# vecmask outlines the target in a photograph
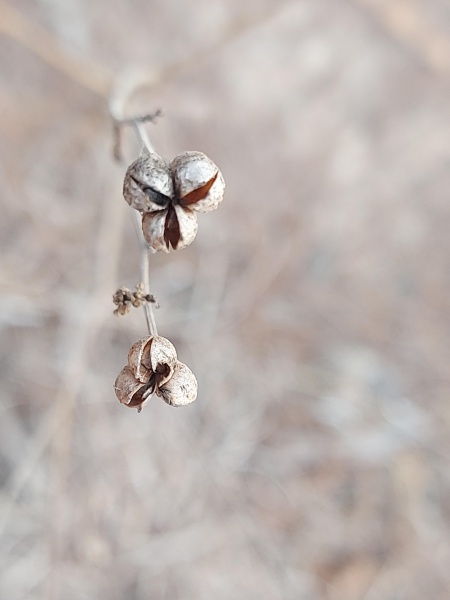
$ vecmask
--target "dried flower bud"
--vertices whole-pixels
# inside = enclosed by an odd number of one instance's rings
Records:
[[[191,210],[182,208],[179,204],[174,206],[170,206],[168,210],[144,214],[142,222],[142,229],[144,237],[151,248],[156,251],[160,251],[169,252],[170,246],[174,249],[181,249],[190,245],[196,236],[198,228],[197,218],[195,213]]]
[[[132,296],[130,290],[124,287],[122,287],[117,290],[113,296],[113,302],[117,307],[114,311],[114,315],[126,315],[131,310]]]
[[[155,153],[144,152],[127,170],[124,182],[123,193],[125,200],[129,203],[132,208],[142,212],[147,212],[160,211],[168,206],[173,196],[173,181],[168,166],[162,157]]]
[[[172,377],[162,386],[155,392],[168,404],[176,407],[186,405],[196,400],[198,386],[196,378],[190,369],[184,364],[178,361],[175,365]]]
[[[169,166],[158,154],[146,152],[129,167],[126,174],[123,188],[125,200],[134,208],[143,213],[142,230],[145,238],[150,247],[157,251],[169,252],[170,248],[180,249],[190,245],[195,238],[198,227],[195,211],[206,212],[216,209],[224,194],[225,185],[223,177],[214,162],[201,152],[191,151],[177,156]]]
[[[148,399],[150,398],[153,391],[152,386],[148,383],[143,383],[135,378],[133,371],[129,366],[125,366],[119,374],[114,385],[116,395],[120,402],[129,407],[136,407],[139,413]]]
[[[128,355],[128,365],[122,369],[115,383],[115,393],[120,402],[130,407],[136,407],[139,412],[153,393],[161,397],[170,405],[177,406],[188,404],[196,399],[197,391],[197,383],[195,377],[187,366],[177,360],[176,350],[171,342],[165,338],[158,336],[144,338],[136,342],[130,349]]]
[[[205,213],[216,209],[224,197],[225,183],[221,173],[213,161],[204,154],[197,151],[188,151],[174,158],[170,166],[174,180],[174,186],[177,192],[180,205],[184,207],[188,207],[194,210]]]
[[[173,372],[173,366],[177,360],[177,356],[175,348],[169,340],[160,336],[144,338],[136,342],[130,349],[128,355],[128,364],[132,370],[135,377],[144,383],[148,382],[153,373],[166,374],[160,379],[159,383],[167,381],[167,376],[170,377]]]

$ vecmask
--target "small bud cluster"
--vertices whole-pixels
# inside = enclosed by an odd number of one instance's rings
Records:
[[[146,294],[144,291],[144,283],[140,283],[136,285],[136,291],[132,292],[127,287],[122,287],[117,290],[113,296],[113,302],[117,307],[114,311],[114,315],[121,316],[128,314],[132,307],[138,308],[142,307],[145,303],[154,303],[158,309],[159,306],[155,297],[151,294]]]

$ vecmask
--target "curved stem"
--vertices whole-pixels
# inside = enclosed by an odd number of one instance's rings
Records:
[[[136,133],[142,144],[147,150],[150,153],[155,152],[154,146],[151,142],[147,132],[145,128],[145,125],[143,121],[139,119],[133,119],[133,123]]]

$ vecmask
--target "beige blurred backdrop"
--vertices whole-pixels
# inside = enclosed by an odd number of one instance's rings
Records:
[[[444,0],[262,0],[240,1],[0,0],[0,268],[1,382],[0,453],[0,599],[8,600],[163,600],[448,600],[450,594],[449,345],[450,323],[450,101],[450,4]],[[135,97],[128,114],[163,109],[164,117],[147,128],[158,151],[169,158],[186,149],[203,150],[220,166],[228,185],[225,199],[218,211],[200,217],[199,235],[192,247],[151,260],[151,286],[162,307],[155,313],[160,333],[175,343],[180,359],[191,367],[199,380],[199,398],[193,405],[175,410],[155,397],[140,414],[117,403],[112,386],[132,343],[147,333],[142,310],[116,319],[111,295],[121,284],[133,288],[140,279],[138,245],[131,212],[121,196],[124,168],[113,161],[108,99],[115,80],[144,72],[149,82]],[[130,163],[139,152],[139,144],[128,134],[124,151]]]

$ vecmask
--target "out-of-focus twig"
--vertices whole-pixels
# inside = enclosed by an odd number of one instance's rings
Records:
[[[85,88],[106,99],[110,97],[110,92],[115,75],[102,64],[92,59],[70,54],[63,49],[57,38],[36,23],[30,20],[18,10],[3,0],[0,0],[0,32],[6,35],[39,56],[42,60]],[[240,36],[270,20],[285,8],[287,4],[277,4],[258,15],[253,15],[246,19],[237,19],[229,24],[209,48],[203,48],[187,57],[165,66],[157,73],[142,79],[141,88],[167,83],[210,59],[212,54],[216,53]]]
[[[403,44],[407,45],[422,62],[434,72],[449,74],[450,70],[450,39],[446,33],[431,22],[424,11],[415,3],[403,0],[384,0],[380,2],[376,0],[352,0],[353,3],[360,6],[374,17],[390,35]]]
[[[101,64],[90,57],[83,57],[70,54],[63,49],[57,38],[47,31],[37,23],[30,20],[18,10],[6,2],[0,0],[0,32],[15,40],[38,56],[45,62],[64,74],[74,81],[97,95],[104,97],[108,95],[113,74]]]

